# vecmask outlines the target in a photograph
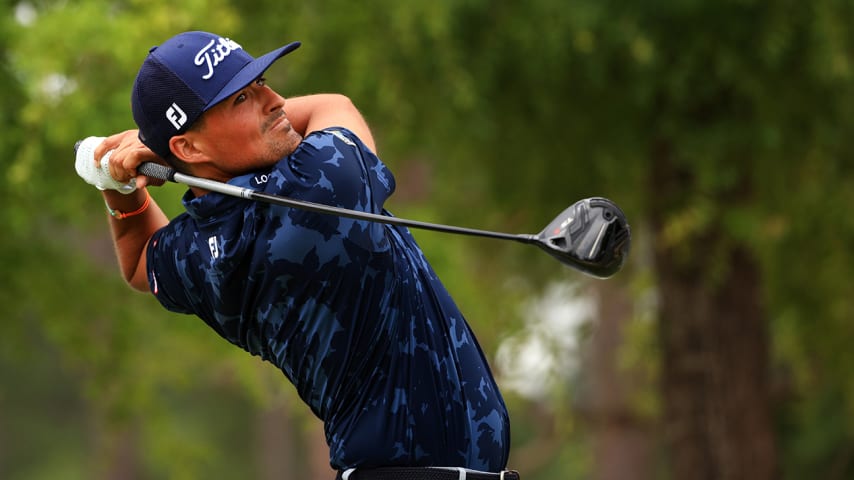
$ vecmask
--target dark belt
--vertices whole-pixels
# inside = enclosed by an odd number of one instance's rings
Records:
[[[381,468],[352,469],[338,472],[336,480],[520,480],[519,472],[507,470],[498,473],[484,472],[474,470],[450,467],[385,467]]]

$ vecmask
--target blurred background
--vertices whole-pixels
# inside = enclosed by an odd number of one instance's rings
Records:
[[[564,267],[534,247],[427,232],[414,233],[477,333],[505,395],[512,419],[511,465],[527,479],[838,479],[854,477],[854,257],[854,142],[854,2],[847,0],[663,0],[646,2],[435,0],[411,1],[293,0],[36,0],[3,2],[0,29],[0,377],[0,479],[332,479],[321,428],[278,369],[227,344],[195,318],[167,313],[151,296],[134,293],[119,280],[101,196],[74,174],[72,145],[79,139],[133,128],[128,96],[135,74],[149,48],[184,30],[210,30],[232,38],[256,56],[297,39],[304,47],[273,65],[266,77],[283,96],[336,91],[350,96],[374,128],[379,154],[397,176],[398,190],[386,206],[398,216],[509,232],[536,233],[563,209],[584,196],[606,196],[622,206],[633,227],[633,250],[627,268],[608,281],[593,280]],[[154,188],[153,195],[171,217],[180,213],[181,186]]]

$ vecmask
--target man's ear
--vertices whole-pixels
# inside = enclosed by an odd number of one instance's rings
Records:
[[[193,136],[190,132],[185,132],[184,134],[173,136],[169,142],[170,149],[175,156],[182,161],[188,163],[197,163],[208,160],[202,151],[197,148],[196,147]]]

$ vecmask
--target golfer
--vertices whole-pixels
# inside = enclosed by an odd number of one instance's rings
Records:
[[[406,228],[275,206],[190,188],[182,199],[186,212],[169,221],[146,190],[162,183],[136,174],[136,168],[144,161],[164,162],[181,172],[268,193],[388,216],[383,206],[396,187],[393,175],[376,155],[376,145],[365,120],[347,97],[330,93],[285,99],[266,85],[263,74],[273,62],[300,46],[297,41],[255,59],[234,41],[208,32],[184,32],[151,49],[138,72],[130,100],[137,128],[102,139],[95,136],[89,163],[78,171],[85,181],[102,188],[122,275],[135,289],[151,292],[167,310],[198,316],[224,339],[277,366],[295,386],[300,397],[323,422],[332,465],[341,479],[517,479],[519,474],[506,470],[510,443],[508,413],[485,358],[468,324]],[[105,183],[98,173],[101,160],[113,179]],[[135,190],[117,191],[135,177]]]

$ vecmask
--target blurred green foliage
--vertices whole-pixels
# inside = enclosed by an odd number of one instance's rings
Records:
[[[647,221],[652,214],[665,220],[661,235],[635,249],[628,269],[615,279],[636,294],[641,319],[655,315],[641,303],[656,281],[648,257],[656,242],[675,248],[682,262],[713,254],[690,246],[710,229],[721,229],[729,242],[746,245],[761,264],[778,396],[774,399],[781,468],[787,478],[846,476],[854,473],[854,367],[852,294],[854,177],[849,131],[854,128],[853,1],[665,0],[624,4],[586,0],[509,2],[478,0],[392,1],[288,1],[37,0],[4,3],[0,31],[0,222],[5,228],[0,245],[0,478],[110,478],[106,455],[115,438],[131,431],[139,478],[257,478],[257,440],[248,426],[262,410],[285,397],[296,418],[308,415],[281,374],[225,344],[199,322],[163,311],[152,297],[132,293],[118,278],[100,196],[75,176],[71,147],[77,139],[133,128],[128,91],[148,48],[184,29],[212,30],[233,37],[255,56],[294,39],[304,47],[271,67],[268,82],[285,96],[328,91],[347,93],[364,112],[378,139],[380,155],[405,182],[388,206],[401,216],[507,231],[535,232],[575,199],[594,195],[608,196],[623,206],[639,239],[649,235]],[[497,242],[455,238],[427,232],[415,234],[491,356],[506,337],[523,328],[526,318],[520,306],[552,281],[584,281],[539,252]],[[514,452],[537,440],[536,413],[545,408],[559,421],[557,446],[539,471],[526,472],[525,478],[586,478],[592,469],[590,446],[568,406],[573,384],[544,403],[507,393],[514,424]],[[666,146],[678,171],[691,173],[679,194],[659,199],[650,172],[651,159]],[[654,373],[656,348],[645,322],[632,326],[622,363]],[[178,214],[181,188],[168,186],[153,192],[168,214]],[[651,385],[639,399],[638,410],[654,417],[660,414]],[[712,279],[734,266],[713,261]]]

